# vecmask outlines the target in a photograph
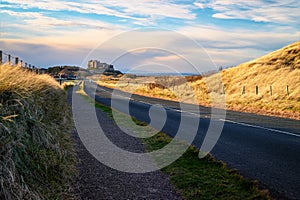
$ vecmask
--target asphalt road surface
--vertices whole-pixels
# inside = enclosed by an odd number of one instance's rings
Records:
[[[118,92],[114,99],[113,107],[119,111],[126,112],[126,108],[129,108],[130,115],[140,120],[151,124],[149,113],[154,104],[163,106],[167,116],[161,131],[173,136],[175,136],[183,120],[187,125],[186,135],[190,133],[188,122],[194,131],[195,124],[192,122],[200,118],[198,125],[197,134],[193,142],[194,145],[200,148],[203,143],[208,130],[211,123],[225,123],[220,136],[211,153],[216,158],[225,162],[230,168],[237,169],[240,174],[249,179],[258,180],[260,187],[268,189],[273,197],[280,199],[300,199],[300,121],[276,117],[272,117],[253,114],[230,111],[226,111],[226,118],[223,119],[212,117],[210,108],[199,106],[184,104],[180,104],[176,102],[134,95],[131,96],[124,92]],[[85,81],[85,91],[99,102],[111,107],[111,99],[113,90],[105,87],[97,87],[96,95],[91,91],[95,91],[96,86],[93,82]],[[162,127],[154,127],[160,130]],[[184,107],[184,112],[180,109]]]

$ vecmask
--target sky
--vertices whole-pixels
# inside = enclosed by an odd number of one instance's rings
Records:
[[[230,67],[259,57],[299,40],[300,34],[300,0],[251,0],[247,1],[239,0],[120,0],[0,0],[0,49],[36,66],[43,67],[58,65],[75,65],[86,67],[88,59],[95,59],[112,64],[121,71],[132,71],[137,70],[158,72],[163,71],[184,72],[207,71],[215,67]]]

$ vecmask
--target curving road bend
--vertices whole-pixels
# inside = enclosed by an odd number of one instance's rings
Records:
[[[273,197],[280,199],[300,199],[300,121],[296,120],[245,113],[231,111],[227,111],[223,129],[220,137],[217,143],[211,152],[214,157],[225,162],[231,168],[237,169],[243,176],[249,179],[258,180],[260,187],[268,189]],[[136,117],[138,120],[150,123],[149,111],[152,106],[157,104],[161,105],[165,108],[167,115],[167,119],[162,131],[174,137],[178,130],[182,117],[189,119],[200,118],[197,134],[193,142],[194,145],[200,148],[209,126],[211,120],[220,121],[220,119],[211,119],[211,109],[206,107],[185,104],[188,109],[183,113],[178,102],[169,101],[136,95],[131,95],[128,100],[128,94],[124,92],[119,92],[117,99],[118,105],[116,109],[123,112],[122,107],[126,107],[129,100],[129,105],[130,115]],[[85,81],[85,91],[97,101],[111,107],[111,98],[113,90],[105,87],[101,87],[90,81]],[[92,92],[96,90],[96,95]],[[194,111],[199,109],[199,113]]]

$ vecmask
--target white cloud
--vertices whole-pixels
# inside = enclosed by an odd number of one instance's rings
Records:
[[[73,17],[71,18],[61,19],[53,17],[46,16],[41,12],[16,12],[9,10],[1,10],[0,13],[11,16],[16,18],[21,23],[8,23],[1,25],[8,31],[2,31],[2,36],[6,35],[7,41],[10,38],[19,38],[17,42],[22,42],[31,41],[31,43],[38,44],[59,45],[64,46],[67,48],[74,48],[74,46],[81,47],[92,47],[105,40],[120,32],[125,30],[125,28],[121,26],[107,23],[98,20],[86,18]],[[16,34],[16,30],[18,33],[22,32],[22,34]]]
[[[144,16],[152,16],[150,17],[156,16],[169,17],[185,19],[191,19],[189,20],[195,19],[196,15],[191,12],[191,6],[189,5],[176,4],[169,0],[134,0],[130,1],[124,0],[106,0],[104,4],[106,5],[120,7],[118,8],[123,8],[123,11],[128,14],[132,13],[132,14]]]
[[[72,22],[51,17],[44,16],[43,14],[36,12],[16,12],[9,10],[1,10],[0,13],[7,14],[11,16],[16,17],[20,19],[28,25],[33,26],[43,27],[54,26],[67,26],[72,24]]]
[[[193,4],[201,9],[206,8],[211,8],[216,12],[212,17],[223,19],[243,19],[250,20],[258,22],[262,22],[287,23],[299,23],[300,11],[299,12],[300,5],[300,1],[296,0],[285,0],[287,1],[277,0],[270,1],[264,0],[252,0],[248,1],[240,0],[200,0]]]
[[[96,14],[103,15],[114,16],[127,19],[132,19],[135,24],[139,24],[146,25],[153,23],[157,19],[169,17],[176,18],[185,19],[190,20],[195,19],[196,15],[191,11],[192,6],[188,5],[173,4],[171,0],[134,0],[130,1],[124,0],[105,0],[99,1],[94,0],[88,1],[89,0],[84,0],[77,2],[66,0],[62,1],[56,0],[45,0],[41,1],[31,0],[5,0],[2,2],[6,2],[20,8],[27,9],[32,8],[50,11],[72,11],[80,13],[89,14]]]
[[[251,30],[244,28],[235,28],[237,29],[229,28],[227,29],[214,26],[194,25],[196,26],[181,27],[178,31],[202,43],[211,47],[220,48],[218,49],[227,48],[246,48],[244,47],[260,48],[264,49],[264,47],[267,48],[272,49],[273,45],[271,44],[277,44],[281,42],[289,42],[297,40],[297,34],[295,30],[286,29],[288,30],[286,32],[284,29],[273,27],[272,32],[264,30]]]
[[[267,53],[278,49],[293,42],[297,41],[299,34],[294,30],[278,28],[273,27],[272,32],[261,30],[250,30],[241,28],[239,29],[224,29],[213,26],[203,26],[200,25],[196,26],[183,27],[178,30],[179,32],[193,39],[206,50],[218,67],[219,66],[228,66],[238,64],[242,62],[254,59]]]
[[[46,15],[40,12],[16,12],[9,10],[1,10],[0,13],[4,13],[9,15],[12,16],[17,17],[23,21],[28,26],[37,27],[41,28],[42,27],[46,27],[53,28],[61,26],[66,27],[87,27],[97,29],[115,29],[121,27],[117,25],[114,25],[98,20],[86,18],[82,18],[74,17],[65,19],[46,16]]]
[[[154,57],[154,59],[156,62],[165,61],[169,61],[180,60],[181,58],[177,55],[170,55],[166,56],[160,56]]]

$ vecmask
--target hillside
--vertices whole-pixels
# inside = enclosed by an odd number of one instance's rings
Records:
[[[134,77],[124,76],[121,78],[111,78],[102,76],[98,82],[101,86],[116,87],[123,90],[143,95],[167,99],[191,102],[192,97],[196,97],[199,104],[209,106],[211,105],[211,95],[218,97],[223,90],[217,80],[221,75],[226,97],[226,105],[227,109],[278,116],[300,119],[300,42],[297,42],[255,60],[224,70],[220,74],[216,74],[206,77],[194,76],[185,78],[189,85],[193,88],[193,92],[187,90],[187,84],[178,77]],[[212,86],[209,89],[207,83]]]
[[[0,66],[0,171],[0,199],[65,199],[66,192],[72,176],[74,172],[73,168],[74,156],[71,140],[69,137],[69,133],[72,127],[71,116],[71,112],[66,100],[66,94],[57,82],[48,75],[38,75],[30,71],[20,67],[4,65]]]
[[[222,71],[222,77],[226,92],[227,106],[232,109],[243,110],[253,112],[261,112],[284,116],[288,115],[295,118],[300,118],[300,42],[297,42],[257,59],[226,70]],[[258,94],[256,94],[256,86],[258,86]]]

